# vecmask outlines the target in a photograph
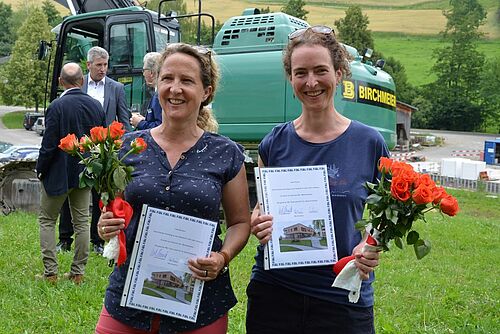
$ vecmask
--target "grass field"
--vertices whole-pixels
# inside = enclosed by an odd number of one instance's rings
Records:
[[[377,270],[377,280],[375,284],[375,320],[378,334],[423,333],[452,333],[491,334],[498,333],[500,326],[500,290],[498,286],[498,267],[500,220],[499,199],[479,192],[449,191],[459,199],[462,210],[456,218],[444,218],[436,214],[429,215],[428,223],[418,222],[417,228],[421,235],[432,242],[432,253],[422,260],[417,261],[412,249],[394,249],[382,255],[381,263]],[[85,283],[78,287],[67,281],[60,280],[55,286],[34,280],[34,275],[42,271],[38,238],[38,229],[35,214],[15,213],[5,217],[0,217],[0,321],[0,333],[19,334],[77,334],[92,333],[100,311],[110,269],[104,259],[91,254],[87,267]],[[252,237],[250,242],[240,255],[231,263],[231,279],[240,303],[230,312],[230,334],[243,334],[246,304],[245,289],[248,282],[257,241]],[[68,270],[72,256],[71,252],[59,255],[61,273]]]
[[[432,82],[435,78],[431,72],[431,68],[434,64],[433,55],[433,50],[444,47],[441,40],[437,37],[414,36],[410,35],[392,34],[374,33],[375,49],[381,52],[387,57],[392,56],[402,62],[405,67],[408,79],[410,83],[416,86]],[[488,58],[500,57],[500,40],[483,40],[478,42],[478,50],[483,53]]]
[[[6,113],[0,120],[4,125],[6,128],[11,129],[19,129],[23,128],[23,123],[24,119],[25,111],[18,111],[14,112]]]

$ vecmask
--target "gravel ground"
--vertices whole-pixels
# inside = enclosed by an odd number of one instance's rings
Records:
[[[6,129],[0,120],[0,141],[8,142],[17,145],[40,145],[43,138],[33,131],[28,131],[23,128],[21,129]],[[16,107],[0,106],[0,119],[6,112],[18,111],[22,111],[27,109],[23,107]]]

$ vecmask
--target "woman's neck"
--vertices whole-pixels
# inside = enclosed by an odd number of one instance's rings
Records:
[[[328,110],[311,112],[304,110],[298,118],[293,121],[294,128],[299,136],[306,141],[314,143],[324,143],[335,139],[345,132],[348,127],[349,127],[351,120],[337,112],[333,107]]]

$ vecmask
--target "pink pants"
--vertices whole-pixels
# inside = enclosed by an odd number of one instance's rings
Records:
[[[96,326],[95,334],[154,334],[159,333],[160,320],[159,316],[153,316],[153,323],[151,331],[147,331],[141,330],[128,326],[113,318],[111,316],[107,311],[105,307],[103,306],[98,322]],[[227,314],[226,314],[214,322],[204,327],[192,331],[182,332],[182,334],[227,334],[228,318]]]

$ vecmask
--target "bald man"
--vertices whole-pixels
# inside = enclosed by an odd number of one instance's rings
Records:
[[[105,115],[101,104],[81,90],[84,81],[82,71],[79,65],[75,63],[68,63],[63,66],[59,82],[64,90],[60,97],[52,102],[45,113],[45,130],[36,169],[38,177],[42,181],[41,202],[41,207],[38,219],[40,227],[40,242],[44,267],[44,273],[36,278],[54,282],[58,279],[58,266],[56,250],[55,233],[56,221],[60,210],[65,200],[68,199],[75,233],[75,253],[70,271],[63,276],[77,284],[82,282],[89,253],[89,202],[90,188],[79,189],[79,175],[83,169],[83,165],[79,164],[79,159],[69,155],[58,148],[60,139],[71,133],[75,134],[79,138],[86,134],[90,135],[90,128],[97,126],[105,126]]]

